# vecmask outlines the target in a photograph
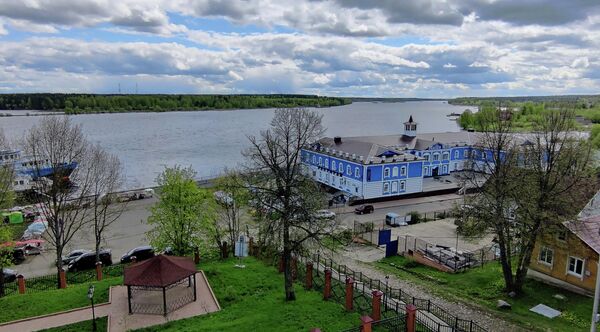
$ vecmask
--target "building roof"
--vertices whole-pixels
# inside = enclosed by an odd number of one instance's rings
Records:
[[[130,286],[165,287],[175,283],[196,273],[196,267],[192,259],[188,257],[180,257],[159,255],[150,259],[137,263],[125,268],[124,275],[124,285]]]
[[[337,144],[334,138],[327,137],[320,140],[313,146],[313,150],[317,150],[336,158],[350,160],[350,161],[364,164],[390,162],[403,161],[412,161],[419,160],[420,158],[406,151],[404,147],[389,146],[366,141],[359,138],[341,138]]]
[[[593,250],[600,255],[600,215],[590,216],[592,217],[581,218],[576,221],[565,222],[564,225],[574,234],[585,243]]]

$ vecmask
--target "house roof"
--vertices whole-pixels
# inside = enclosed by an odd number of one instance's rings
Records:
[[[600,215],[596,215],[591,217],[581,218],[576,221],[565,222],[564,225],[574,234],[585,243],[593,250],[600,255]]]
[[[125,268],[124,275],[124,284],[128,286],[166,287],[192,275],[196,273],[196,267],[192,259],[188,257],[180,257],[159,255],[150,259],[137,263]]]
[[[401,148],[397,146],[389,146],[363,140],[352,138],[343,138],[337,144],[334,138],[327,137],[318,141],[319,146],[318,149],[328,149],[324,152],[339,159],[346,159],[365,164],[374,163],[378,163],[390,161],[412,161],[417,160],[420,158],[403,150],[406,148]],[[391,153],[396,156],[390,156]],[[359,158],[362,157],[362,162]]]

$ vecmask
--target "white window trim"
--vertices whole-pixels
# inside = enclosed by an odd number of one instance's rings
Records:
[[[399,187],[399,191],[405,191],[406,189],[406,182],[404,181],[400,181]]]
[[[333,160],[331,162],[331,169],[333,170],[337,170],[337,167],[336,162],[337,161]]]
[[[459,155],[460,151],[458,150],[457,149],[454,153],[454,157],[455,159],[459,159]]]
[[[540,251],[538,255],[538,263],[548,266],[553,266],[554,258],[554,250],[550,248],[545,246],[541,246],[540,249]],[[552,253],[552,257],[551,262],[547,262],[541,259],[542,253],[544,249],[551,252]]]
[[[398,175],[398,167],[396,166],[395,165],[392,169],[392,175],[393,177],[397,177]]]
[[[389,178],[390,176],[390,171],[389,167],[385,167],[384,170],[384,178]]]
[[[347,175],[352,175],[352,169],[350,165],[347,165],[346,170]]]
[[[442,154],[442,160],[449,160],[450,158],[450,154],[446,152]]]
[[[344,163],[340,162],[338,167],[339,173],[343,174],[344,172],[343,164]]]
[[[383,182],[383,193],[386,194],[390,193],[390,183],[388,182]],[[386,191],[386,187],[387,185],[387,189]]]
[[[428,171],[429,167],[427,166],[424,167],[423,175],[426,176],[428,175]]]
[[[360,172],[359,167],[355,167],[355,171],[354,174],[357,179],[360,175]]]
[[[406,166],[401,166],[400,171],[400,176],[405,176],[406,174]]]
[[[439,161],[440,159],[439,160],[439,155],[438,153],[434,153],[433,156],[433,161]]]
[[[585,266],[586,260],[576,256],[570,256],[569,254],[566,266],[568,276],[569,275],[570,275],[583,279],[583,278],[585,271]],[[582,261],[582,269],[581,274],[576,274],[578,273],[569,270],[571,257],[572,258]]]

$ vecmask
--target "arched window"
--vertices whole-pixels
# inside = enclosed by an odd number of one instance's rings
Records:
[[[400,174],[401,176],[405,176],[406,174],[406,166],[402,166],[400,169]]]
[[[454,154],[454,158],[457,159],[459,159],[459,152],[460,152],[459,150],[455,150]]]
[[[389,182],[384,182],[383,185],[383,192],[385,193],[389,193],[390,189],[390,187]]]
[[[312,157],[312,163],[315,164],[316,164],[316,157],[314,154]]]
[[[398,183],[397,181],[393,181],[392,184],[392,193],[394,193],[398,192]]]
[[[327,158],[325,158],[324,166],[325,168],[329,168],[329,159]]]
[[[384,170],[384,177],[389,177],[390,175],[390,170],[387,166]]]
[[[438,153],[434,153],[433,155],[433,159],[434,161],[438,161],[439,159],[439,155]]]
[[[444,152],[443,155],[443,160],[449,160],[449,154],[448,152]]]
[[[335,160],[332,160],[331,163],[331,169],[335,171],[337,169]]]
[[[346,173],[349,175],[352,175],[352,170],[350,165],[347,165],[346,169]]]
[[[392,175],[393,177],[397,177],[398,175],[398,167],[394,166],[392,169]]]
[[[400,181],[400,191],[404,191],[405,189],[405,181]]]
[[[320,156],[318,159],[318,165],[321,166],[322,166],[322,159]]]
[[[343,174],[343,165],[340,161],[339,166],[339,173]]]
[[[360,176],[360,172],[359,167],[355,167],[355,177],[359,178],[358,177]]]
[[[426,160],[430,162],[431,161],[430,156],[430,154],[423,154],[423,156]]]

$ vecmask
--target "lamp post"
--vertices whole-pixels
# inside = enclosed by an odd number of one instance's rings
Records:
[[[94,285],[90,285],[88,291],[87,296],[91,301],[92,311],[93,321],[92,319],[93,327],[93,331],[96,331],[97,329],[95,318],[94,301],[93,299],[94,293],[95,288]]]

